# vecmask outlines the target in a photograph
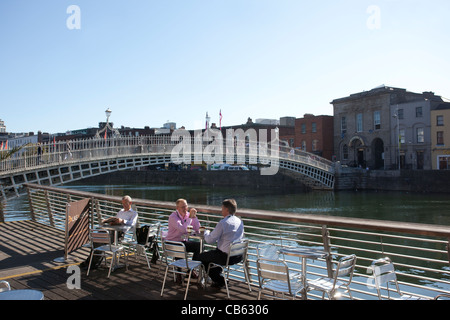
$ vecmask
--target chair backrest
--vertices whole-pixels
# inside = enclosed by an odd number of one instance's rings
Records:
[[[393,282],[395,286],[397,292],[401,295],[400,289],[398,285],[397,278],[394,266],[390,258],[386,257],[373,261],[370,267],[372,271],[374,278],[375,285],[378,293],[379,298],[381,299],[381,294],[380,290],[383,285],[385,285],[389,296],[389,290],[388,286],[389,282]]]
[[[242,256],[242,260],[245,264],[247,259],[248,243],[249,243],[248,239],[244,239],[233,242],[230,246],[227,261],[227,266],[230,258],[236,256]]]
[[[168,226],[161,226],[160,229],[160,233],[161,241],[164,241],[168,233]]]
[[[143,226],[142,226],[140,230],[144,230],[146,231],[144,235],[139,235],[139,238],[138,235],[138,231],[136,234],[136,241],[143,241],[138,243],[147,246],[150,244],[150,237],[155,237],[151,240],[153,241],[157,241],[159,233],[160,223],[158,222],[156,223],[150,224]]]
[[[186,267],[188,267],[188,260],[186,248],[183,242],[173,241],[169,241],[163,240],[162,243],[163,249],[163,253],[166,261],[167,263],[167,258],[172,258],[185,259],[186,261]]]
[[[352,254],[352,255],[345,256],[340,259],[337,265],[336,270],[334,270],[333,275],[334,279],[334,283],[336,283],[338,277],[341,277],[348,276],[348,281],[347,279],[346,285],[350,284],[352,280],[353,274],[355,268],[356,262],[356,255]]]
[[[90,233],[91,245],[93,246],[94,243],[107,244],[111,245],[111,240],[110,233],[106,230],[91,230]]]
[[[276,280],[286,282],[288,286],[289,293],[291,293],[290,279],[289,274],[289,270],[287,264],[283,261],[264,258],[258,258],[257,261],[257,269],[260,288],[264,282],[268,280]]]
[[[262,243],[257,245],[257,258],[264,258],[268,259],[277,260],[279,259],[279,250],[277,246],[273,243]]]

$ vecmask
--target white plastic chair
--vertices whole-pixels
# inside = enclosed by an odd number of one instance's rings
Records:
[[[382,296],[381,291],[384,285],[388,295],[388,299],[391,299],[391,294],[390,296],[392,290],[389,289],[389,283],[393,284],[395,288],[395,291],[398,297],[393,297],[392,299],[407,300],[429,300],[416,296],[407,294],[403,294],[400,290],[394,266],[390,258],[386,257],[373,261],[368,270],[372,272],[374,279],[375,285],[379,299],[382,300]]]
[[[308,281],[308,290],[317,290],[323,292],[322,299],[324,299],[326,292],[330,300],[331,299],[335,299],[337,295],[336,294],[338,289],[343,288],[347,291],[351,299],[353,299],[350,291],[349,286],[352,280],[353,274],[354,269],[356,264],[356,255],[352,254],[341,258],[338,263],[336,268],[333,272],[333,277],[324,277],[313,280]],[[342,281],[337,278],[348,276],[347,281]]]
[[[109,269],[108,276],[109,279],[111,273],[112,267],[116,264],[116,260],[118,260],[118,254],[123,252],[125,257],[126,263],[126,267],[128,270],[128,266],[127,255],[125,254],[124,245],[113,245],[111,242],[111,238],[110,233],[106,230],[90,230],[91,253],[87,274],[88,276],[90,271],[92,260],[94,255],[98,255],[104,258],[106,264],[106,258],[108,254],[112,256]],[[101,243],[103,245],[96,246]]]
[[[291,279],[288,266],[284,261],[263,258],[259,258],[257,261],[257,267],[259,287],[258,300],[260,300],[263,290],[273,291],[273,297],[277,299],[275,293],[279,293],[283,296],[288,295],[295,299],[300,291],[304,291],[304,287],[301,282]]]
[[[189,287],[193,270],[198,269],[200,277],[202,276],[202,265],[201,261],[195,261],[188,259],[185,245],[181,242],[173,241],[162,241],[163,249],[163,258],[167,264],[162,286],[161,292],[161,296],[163,295],[166,279],[170,268],[172,268],[171,272],[175,275],[176,274],[180,274],[188,277],[184,299],[186,300]],[[168,258],[172,258],[174,260],[172,262],[168,262]]]
[[[247,259],[248,245],[249,241],[247,239],[243,239],[232,243],[229,248],[227,260],[225,265],[216,264],[211,262],[208,266],[207,275],[208,277],[210,269],[215,267],[219,267],[225,275],[224,277],[225,281],[225,285],[228,299],[230,299],[228,284],[229,276],[231,270],[236,270],[240,268],[243,269],[247,285],[250,292],[251,292],[250,279],[247,266]],[[230,264],[230,258],[237,256],[242,256],[242,260],[239,262],[234,264]]]

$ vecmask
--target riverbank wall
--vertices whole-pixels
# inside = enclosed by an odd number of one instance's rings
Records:
[[[387,191],[401,191],[417,193],[450,193],[450,171],[436,170],[390,170],[386,171],[382,170],[369,170],[353,168],[339,168],[336,170],[335,191],[352,190]]]
[[[260,188],[274,188],[292,190],[299,192],[305,192],[311,190],[298,179],[294,179],[291,175],[287,175],[281,170],[274,176],[262,176],[259,171],[176,171],[166,170],[162,171],[154,170],[126,170],[93,177],[83,180],[87,183],[124,184],[148,184],[171,185],[201,185],[237,187],[242,186]],[[334,191],[399,191],[419,193],[450,193],[450,171],[424,170],[393,170],[389,171],[379,170],[367,170],[355,168],[337,168]]]
[[[147,184],[170,185],[201,185],[220,186],[235,187],[242,186],[259,188],[260,189],[269,188],[290,189],[304,192],[309,191],[307,187],[299,181],[281,173],[271,176],[265,175],[261,175],[259,171],[200,171],[196,171],[184,170],[180,171],[170,170],[128,170],[124,171],[119,171],[84,179],[83,182],[103,183],[108,184]]]

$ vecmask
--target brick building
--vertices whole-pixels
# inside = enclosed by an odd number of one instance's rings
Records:
[[[297,118],[295,121],[295,147],[303,150],[309,152],[316,154],[329,160],[332,160],[333,154],[333,116],[323,115],[315,116],[311,114],[305,114],[303,118]]]

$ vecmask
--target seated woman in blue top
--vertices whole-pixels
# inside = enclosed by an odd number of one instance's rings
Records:
[[[206,271],[210,262],[222,265],[225,265],[228,257],[228,251],[231,243],[243,239],[244,235],[244,225],[241,219],[235,216],[237,205],[235,199],[227,199],[222,202],[222,215],[223,217],[212,232],[206,231],[205,234],[205,242],[210,243],[217,243],[217,248],[206,252],[193,254],[193,260],[202,261]],[[216,267],[217,268],[211,268],[209,275],[213,281],[212,286],[219,288],[225,286],[225,281],[221,274],[221,269]],[[229,265],[238,263],[242,260],[242,256],[235,256],[230,258]]]

